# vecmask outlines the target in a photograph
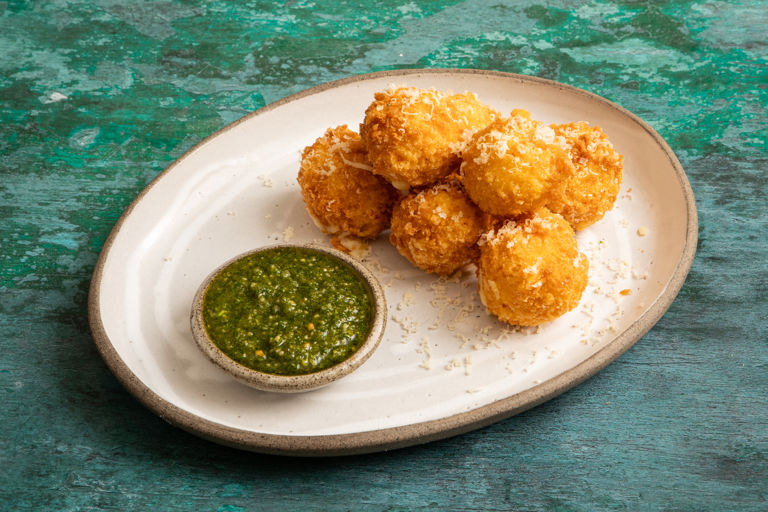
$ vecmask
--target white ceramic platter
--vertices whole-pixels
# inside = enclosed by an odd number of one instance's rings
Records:
[[[637,117],[601,97],[561,84],[532,77],[474,70],[408,70],[363,75],[319,86],[264,108],[214,134],[179,159],[146,188],[119,220],[103,249],[92,282],[89,306],[92,332],[105,361],[123,384],[142,402],[171,423],[217,442],[262,452],[304,455],[359,453],[405,446],[461,433],[521,412],[558,394],[596,373],[635,343],[666,311],[682,284],[693,259],[697,234],[696,212],[691,188],[674,154],[660,136]],[[198,285],[212,269],[238,253],[279,241],[328,243],[307,215],[296,180],[301,150],[332,126],[345,123],[356,130],[374,93],[394,83],[474,93],[504,114],[521,107],[546,123],[584,120],[602,127],[625,158],[625,177],[618,202],[602,221],[577,234],[580,247],[590,258],[590,283],[577,310],[539,328],[516,331],[489,316],[479,302],[473,271],[448,281],[415,269],[381,236],[365,261],[383,283],[389,306],[388,328],[377,352],[353,374],[321,390],[295,395],[263,393],[241,384],[208,361],[194,343],[189,326],[190,307]]]

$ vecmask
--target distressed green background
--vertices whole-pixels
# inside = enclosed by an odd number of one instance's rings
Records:
[[[768,2],[758,0],[675,2],[452,1],[404,2],[195,2],[178,0],[145,2],[57,0],[0,2],[0,453],[0,508],[7,510],[346,510],[763,511],[768,509],[768,248],[766,240],[768,200]],[[463,436],[396,452],[335,459],[286,459],[239,452],[201,440],[168,425],[128,396],[102,362],[89,335],[86,311],[87,288],[97,255],[113,224],[137,193],[172,161],[205,136],[253,110],[289,94],[326,81],[376,70],[413,67],[474,67],[537,75],[595,91],[641,116],[667,139],[685,168],[695,192],[700,216],[699,250],[686,285],[664,318],[626,355],[585,384],[525,414]]]

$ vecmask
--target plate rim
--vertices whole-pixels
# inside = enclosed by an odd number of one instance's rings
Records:
[[[142,404],[170,424],[203,438],[228,446],[268,454],[300,456],[326,456],[349,455],[391,450],[451,437],[492,424],[530,409],[572,388],[596,374],[628,350],[659,321],[677,296],[693,263],[698,239],[698,218],[693,191],[681,164],[668,144],[653,128],[636,115],[602,96],[567,84],[539,77],[492,70],[452,68],[411,68],[380,71],[352,76],[324,83],[295,93],[252,112],[206,137],[178,158],[146,185],[120,216],[103,245],[94,268],[88,294],[88,315],[91,334],[102,359],[124,388]],[[376,430],[350,433],[307,436],[259,433],[227,426],[200,417],[159,396],[134,374],[120,356],[106,333],[100,310],[100,291],[104,268],[114,242],[124,223],[150,190],[188,156],[241,123],[288,103],[344,85],[374,79],[426,74],[449,74],[482,75],[559,88],[597,101],[627,117],[648,133],[664,152],[680,184],[685,199],[687,215],[685,245],[666,287],[649,308],[628,327],[594,354],[575,366],[531,388],[471,410],[432,420]]]

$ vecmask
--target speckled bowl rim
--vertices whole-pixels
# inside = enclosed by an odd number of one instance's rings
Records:
[[[289,96],[255,111],[204,139],[159,174],[134,200],[119,219],[105,242],[96,264],[90,288],[88,306],[91,331],[98,350],[109,368],[128,391],[147,407],[168,422],[203,438],[229,446],[262,453],[301,456],[331,456],[357,454],[396,449],[450,437],[486,426],[530,409],[566,391],[596,374],[634,345],[663,315],[673,302],[684,282],[693,261],[697,245],[698,221],[693,191],[682,167],[671,148],[657,132],[633,113],[600,96],[569,85],[537,77],[485,70],[445,68],[390,70],[354,76],[322,84]],[[472,410],[439,419],[384,429],[344,434],[303,436],[266,434],[229,427],[199,417],[160,397],[138,378],[120,357],[105,331],[100,310],[100,290],[103,273],[112,245],[124,222],[149,190],[187,156],[210,141],[241,123],[290,102],[347,84],[385,77],[401,78],[430,74],[460,74],[499,77],[523,83],[553,87],[597,101],[630,119],[651,136],[666,155],[683,191],[687,216],[685,243],[679,260],[665,290],[639,318],[603,348],[584,361],[570,369],[525,391]]]
[[[360,262],[352,257],[338,250],[310,243],[304,244],[293,244],[281,243],[254,248],[229,259],[217,267],[202,281],[195,295],[190,312],[190,326],[194,340],[205,356],[212,362],[229,373],[240,382],[260,390],[281,393],[297,393],[322,388],[350,374],[360,367],[376,350],[384,334],[388,312],[384,291],[375,275]],[[373,315],[370,320],[370,330],[360,347],[348,358],[328,368],[317,372],[299,375],[279,375],[262,372],[244,366],[227,356],[210,338],[204,326],[202,311],[202,303],[206,292],[212,281],[225,269],[234,263],[246,257],[262,252],[284,248],[295,248],[322,253],[342,262],[356,273],[363,281],[368,289],[373,309]]]

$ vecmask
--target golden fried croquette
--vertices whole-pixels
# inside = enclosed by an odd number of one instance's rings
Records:
[[[381,175],[401,191],[413,186],[425,186],[440,180],[456,169],[460,163],[459,153],[471,133],[489,124],[496,114],[491,108],[483,104],[471,93],[453,95],[433,89],[421,89],[410,87],[399,87],[376,93],[374,102],[367,108],[360,132],[375,174]]]
[[[463,152],[461,170],[464,177],[464,185],[470,198],[484,211],[490,214],[509,217],[521,215],[546,205],[562,186],[563,179],[573,172],[573,167],[563,149],[557,142],[553,130],[539,121],[532,120],[526,110],[514,110],[508,118],[498,118],[484,129],[475,134]]]
[[[568,155],[575,168],[575,173],[565,180],[564,187],[555,192],[547,205],[550,210],[563,216],[575,230],[583,229],[599,220],[613,207],[621,185],[623,168],[623,157],[617,152],[600,127],[592,126],[585,122],[551,125],[556,135],[564,138]]]
[[[510,324],[524,326],[538,325],[552,320],[573,309],[579,302],[587,283],[588,273],[588,258],[579,252],[572,227],[560,215],[552,213],[544,207],[524,217],[508,221],[501,227],[484,234],[480,240],[480,256],[478,262],[478,280],[481,299],[489,311]]]
[[[348,129],[346,125],[330,129],[311,146],[306,147],[302,154],[298,180],[308,212],[320,229],[326,234],[339,236],[352,235],[363,238],[374,238],[389,225],[392,208],[398,196],[397,191],[384,180],[370,172],[370,165],[358,134]]]
[[[417,192],[413,191],[398,202],[394,208],[392,216],[390,240],[400,253],[416,266],[428,272],[447,276],[476,258],[478,252],[477,241],[482,231],[482,216],[480,211],[466,196],[457,181],[448,181]]]

